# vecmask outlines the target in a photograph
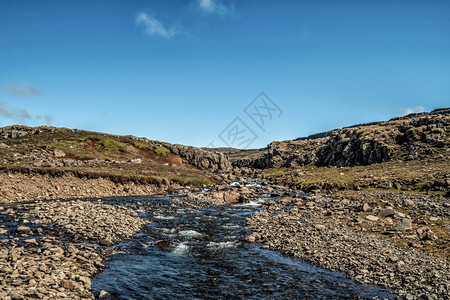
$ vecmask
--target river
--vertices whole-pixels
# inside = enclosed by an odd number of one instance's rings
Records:
[[[110,294],[109,299],[297,299],[301,298],[316,299],[332,298],[337,299],[352,298],[396,298],[378,286],[360,284],[348,279],[342,274],[315,267],[303,261],[284,256],[277,252],[262,248],[259,244],[246,243],[245,238],[250,232],[244,228],[246,218],[261,207],[259,203],[271,199],[267,196],[246,204],[206,208],[192,208],[176,204],[172,200],[174,196],[164,196],[137,197],[114,199],[104,199],[104,203],[125,205],[139,212],[142,218],[150,219],[151,223],[140,233],[130,241],[119,244],[114,249],[115,253],[105,264],[109,267],[92,280],[94,294],[98,294],[102,289]]]

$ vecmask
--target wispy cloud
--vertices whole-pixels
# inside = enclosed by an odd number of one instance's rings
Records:
[[[8,91],[13,95],[21,97],[34,97],[40,95],[42,92],[32,87],[25,83],[17,84],[16,85],[10,82],[8,82]]]
[[[0,101],[0,116],[1,116],[8,119],[12,119],[21,122],[31,119],[31,117],[29,113],[24,109],[17,108],[13,108],[8,105],[8,103],[2,101],[1,103]]]
[[[167,28],[159,21],[154,17],[144,12],[140,12],[136,17],[136,24],[137,24],[144,27],[145,31],[146,34],[150,36],[158,36],[166,38],[170,38],[174,36],[178,33],[174,27],[168,28]]]
[[[425,111],[425,108],[422,106],[418,106],[411,108],[407,108],[403,110],[402,116],[403,116],[413,113],[420,113]]]
[[[209,13],[214,14],[212,13],[222,14],[226,13],[229,9],[224,5],[219,2],[219,0],[197,0],[198,2],[198,8],[202,11],[206,13]]]
[[[0,104],[0,120],[4,118],[7,119],[15,121],[15,122],[24,123],[28,121],[39,121],[44,120],[45,124],[50,125],[52,122],[53,118],[54,117],[50,115],[40,116],[41,115],[34,116],[30,115],[26,109],[20,108],[10,106],[7,102],[1,101]]]

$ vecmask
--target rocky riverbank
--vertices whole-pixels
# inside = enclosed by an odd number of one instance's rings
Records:
[[[46,299],[95,299],[91,292],[91,277],[104,269],[103,260],[106,257],[102,245],[111,245],[119,241],[129,239],[148,222],[138,218],[136,213],[129,209],[123,207],[104,204],[100,201],[89,201],[73,200],[71,201],[43,201],[4,207],[0,207],[0,217],[1,221],[0,230],[0,299],[29,299],[33,298]]]
[[[450,266],[448,262],[449,244],[449,210],[448,200],[443,197],[433,197],[411,194],[367,193],[359,192],[350,199],[320,194],[305,196],[281,197],[275,201],[267,203],[265,209],[258,212],[247,220],[247,227],[254,232],[247,238],[249,242],[257,242],[270,249],[282,252],[331,270],[343,272],[358,282],[375,284],[391,288],[407,299],[449,299],[450,289]]]

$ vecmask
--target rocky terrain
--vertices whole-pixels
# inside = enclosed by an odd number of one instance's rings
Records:
[[[250,242],[257,242],[270,249],[276,250],[310,262],[318,266],[345,273],[359,282],[377,284],[391,288],[407,299],[447,299],[450,291],[450,266],[448,262],[449,244],[448,202],[440,198],[425,198],[402,196],[389,196],[383,201],[350,200],[337,197],[321,195],[283,197],[272,203],[268,203],[265,209],[254,214],[247,222],[247,227],[254,232],[246,238]],[[427,212],[425,217],[418,217],[415,211],[419,208]],[[411,214],[401,212],[412,210]]]
[[[202,190],[193,191],[182,197],[173,199],[176,203],[198,208],[221,205],[228,205],[260,199],[266,199],[262,209],[247,219],[246,227],[253,232],[246,238],[249,243],[260,243],[263,248],[279,251],[283,253],[309,262],[317,266],[345,273],[349,277],[361,283],[374,284],[389,288],[405,299],[447,299],[450,291],[450,235],[450,203],[446,197],[382,191],[342,191],[331,194],[307,194],[271,184],[266,180],[261,182],[262,186],[247,186],[247,180],[242,180],[231,186],[219,186],[206,191]]]
[[[102,260],[108,256],[102,255],[97,245],[111,245],[119,241],[131,238],[134,233],[139,231],[147,222],[136,217],[136,213],[128,209],[95,202],[78,201],[42,201],[6,207],[0,207],[0,236],[7,236],[0,240],[0,299],[94,299],[91,293],[91,277],[105,268]]]

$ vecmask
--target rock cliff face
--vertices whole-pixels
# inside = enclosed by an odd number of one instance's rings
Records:
[[[394,159],[414,160],[433,155],[448,155],[445,150],[450,147],[450,108],[435,110],[429,113],[412,114],[407,116],[392,119],[385,122],[376,122],[343,128],[291,141],[273,142],[258,155],[250,158],[241,158],[233,163],[239,167],[252,167],[262,169],[276,167],[289,167],[313,164],[320,166],[344,166],[367,165],[384,162]]]
[[[182,145],[178,144],[172,144],[164,143],[164,146],[168,148],[171,152],[179,156],[188,163],[202,170],[208,170],[214,172],[226,172],[231,170],[232,166],[228,159],[221,153],[216,153],[189,146]]]

